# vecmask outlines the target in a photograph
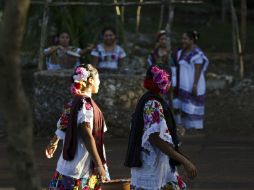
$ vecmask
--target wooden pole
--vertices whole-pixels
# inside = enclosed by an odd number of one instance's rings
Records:
[[[233,4],[232,0],[230,0],[230,6],[231,14],[232,30],[232,43],[233,47],[232,45],[233,51],[233,59],[234,69],[236,72],[237,68],[237,46],[236,42],[235,29],[235,23],[232,5],[232,2]]]
[[[244,63],[242,47],[242,43],[240,37],[239,26],[237,17],[234,5],[233,0],[230,0],[231,11],[232,17],[232,33],[234,57],[235,65],[237,62],[238,56],[239,56],[240,67],[239,71],[240,77],[242,80],[244,76]],[[237,54],[238,52],[238,55]]]
[[[138,34],[140,25],[141,9],[143,7],[141,6],[143,2],[143,0],[139,0],[140,4],[137,9],[136,20],[136,34]]]
[[[226,18],[227,8],[228,10],[227,6],[228,8],[228,0],[222,0],[221,3],[222,1],[221,8],[221,17],[223,24],[225,22]]]
[[[136,2],[123,2],[113,3],[97,2],[91,1],[93,2],[86,2],[82,1],[76,2],[52,2],[48,5],[51,6],[75,6],[79,5],[92,6],[129,6],[135,6],[152,5],[161,5],[161,1],[157,1]],[[177,4],[202,4],[203,2],[202,0],[198,1],[186,0],[174,0],[170,3]],[[30,4],[39,5],[44,5],[44,1],[34,0],[30,2],[32,3]],[[166,5],[167,3],[165,2],[164,4]]]
[[[45,0],[44,10],[43,15],[43,20],[41,34],[40,45],[39,52],[38,69],[39,71],[43,69],[44,57],[44,53],[45,43],[47,35],[47,28],[49,13],[49,3],[52,1],[50,0]]]
[[[245,0],[241,0],[241,36],[242,44],[243,52],[245,52],[246,45],[246,41],[247,25],[247,1]]]
[[[121,14],[120,7],[116,5],[115,8],[116,13],[115,18],[115,27],[118,38],[120,36],[119,25],[119,19],[121,16]],[[114,3],[117,4],[118,3],[117,0],[114,0]]]
[[[160,15],[159,23],[158,30],[161,30],[163,22],[164,11],[164,7],[165,7],[163,2],[165,1],[163,0],[161,0],[161,4]]]
[[[123,46],[126,52],[128,53],[127,40],[126,42],[125,33],[123,19],[122,20],[123,16],[123,12],[120,11],[120,7],[118,6],[116,6],[116,26],[118,29],[118,38],[122,37]],[[117,0],[114,0],[115,3],[117,3]]]
[[[121,21],[123,25],[125,21],[124,14],[125,16],[125,7],[123,6],[121,6]],[[120,1],[122,2],[123,5],[125,2],[125,0]]]
[[[166,30],[169,35],[170,37],[170,35],[172,31],[171,32],[172,28],[172,25],[174,17],[174,8],[171,2],[171,0],[167,0],[168,4],[169,13],[168,14],[168,21],[166,26]],[[169,36],[168,45],[169,52],[171,52],[171,39]]]

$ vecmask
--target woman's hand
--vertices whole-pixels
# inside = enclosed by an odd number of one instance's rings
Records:
[[[195,84],[193,84],[192,93],[193,95],[197,95],[197,85]]]
[[[45,151],[45,153],[46,157],[50,159],[51,158],[52,158],[57,148],[58,142],[59,142],[59,138],[55,135],[50,141],[50,142]]]
[[[100,180],[104,181],[108,180],[106,178],[106,173],[104,168],[103,165],[99,165],[101,166],[96,167],[95,171],[97,176],[98,176]]]
[[[184,165],[184,167],[189,178],[192,179],[196,177],[197,175],[197,170],[194,164],[189,161],[187,161]]]
[[[86,48],[87,51],[90,51],[95,48],[95,45],[93,44],[88,44],[88,46]]]
[[[52,158],[57,148],[57,143],[55,144],[50,143],[47,147],[45,151],[45,153],[46,157],[50,159],[51,158]]]

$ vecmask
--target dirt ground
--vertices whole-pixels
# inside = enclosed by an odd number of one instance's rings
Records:
[[[253,160],[254,156],[254,138],[246,138],[242,136],[227,136],[220,137],[212,136],[201,133],[198,134],[187,135],[182,138],[182,150],[196,165],[198,169],[198,177],[192,181],[186,180],[190,190],[212,190],[216,189],[221,190],[254,190],[254,164]],[[129,169],[124,167],[123,164],[127,142],[127,138],[118,138],[107,136],[106,139],[106,145],[107,155],[109,162],[109,167],[111,176],[113,179],[130,177],[130,173]],[[60,146],[53,159],[47,159],[44,155],[44,149],[48,142],[46,138],[40,139],[36,138],[34,146],[38,171],[39,175],[40,175],[43,188],[46,188],[53,174],[60,151]],[[7,156],[0,156],[0,189],[10,190],[13,185],[10,170],[10,164]],[[2,138],[0,141],[0,149],[1,155],[7,155],[5,142]]]

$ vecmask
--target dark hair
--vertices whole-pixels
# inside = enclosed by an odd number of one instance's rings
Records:
[[[116,32],[114,28],[109,26],[110,27],[106,27],[102,30],[101,34],[103,37],[106,31],[111,31],[116,37]]]
[[[151,70],[154,65],[150,65],[152,66],[148,67],[148,69],[147,69],[145,78],[148,79],[148,80],[153,78],[153,74],[152,74]]]
[[[158,42],[161,37],[161,36],[165,36],[163,35],[168,36],[167,32],[164,30],[162,30],[160,31],[156,34],[156,42]]]
[[[191,31],[188,31],[183,34],[186,34],[192,41],[193,39],[194,43],[198,43],[197,42],[200,38],[200,34],[195,30]]]
[[[59,37],[63,34],[65,33],[68,34],[70,41],[69,40],[69,45],[73,44],[72,43],[70,36],[70,33],[66,30],[62,30],[59,32],[55,35],[54,35],[52,39],[53,45],[59,45]]]
[[[66,30],[62,30],[58,32],[57,35],[59,37],[63,34],[65,33],[68,34],[69,38],[70,37],[70,33]]]
[[[84,68],[88,71],[89,71],[90,74],[88,78],[90,77],[94,78],[98,73],[98,71],[93,65],[89,64],[81,64],[74,69],[74,73],[71,78],[71,82],[74,83],[73,75],[77,74],[75,73],[76,69],[80,67]]]

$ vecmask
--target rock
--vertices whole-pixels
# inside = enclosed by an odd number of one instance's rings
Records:
[[[128,100],[128,99],[127,95],[121,95],[119,98],[120,100],[124,102]]]
[[[135,93],[132,91],[128,91],[128,93],[127,93],[129,98],[132,99],[135,97]]]
[[[154,45],[155,41],[155,37],[153,35],[149,34],[139,34],[137,39],[136,44],[142,47],[147,47],[145,48],[149,47],[152,47]]]

